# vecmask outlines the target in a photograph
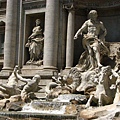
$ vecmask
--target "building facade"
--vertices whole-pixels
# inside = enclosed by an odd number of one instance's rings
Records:
[[[38,72],[41,70],[59,70],[68,69],[76,65],[78,61],[80,56],[84,49],[83,50],[81,39],[82,41],[82,37],[75,41],[73,39],[75,33],[81,26],[88,16],[87,17],[88,12],[92,9],[96,9],[98,12],[99,18],[104,24],[106,28],[108,33],[106,37],[106,41],[111,42],[120,42],[120,4],[119,0],[83,0],[27,0],[1,0],[0,3],[0,63],[1,75],[6,75],[10,73],[13,69],[15,65],[19,65],[23,71],[24,74],[28,74],[27,70],[32,70]],[[26,63],[30,58],[29,49],[24,46],[26,44],[34,26],[35,26],[35,20],[40,18],[44,36],[43,65],[27,65]],[[32,75],[36,74],[33,71]]]

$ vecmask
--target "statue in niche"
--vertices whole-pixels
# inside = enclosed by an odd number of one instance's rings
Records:
[[[101,67],[102,66],[101,63],[101,56],[102,58],[101,54],[104,55],[104,54],[108,54],[109,52],[109,51],[105,44],[105,37],[107,33],[106,29],[103,24],[102,22],[97,19],[98,15],[96,10],[92,10],[89,13],[89,17],[91,18],[87,20],[77,32],[74,37],[74,39],[77,39],[78,37],[78,35],[82,35],[83,33],[83,46],[85,50],[85,52],[83,52],[80,58],[79,62],[77,66],[83,71],[87,70],[88,69],[92,70],[93,69],[97,67]]]
[[[43,53],[44,39],[43,33],[42,29],[40,25],[41,22],[40,19],[36,19],[36,26],[33,28],[32,33],[28,38],[28,41],[25,46],[29,48],[30,60],[26,63],[29,64],[34,64],[41,65],[43,62]]]

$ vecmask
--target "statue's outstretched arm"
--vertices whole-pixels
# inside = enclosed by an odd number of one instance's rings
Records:
[[[88,28],[87,21],[82,25],[82,26],[76,33],[74,37],[74,39],[77,39],[78,37],[78,35],[82,35],[83,31],[84,31]]]
[[[15,75],[17,79],[23,82],[27,83],[27,82],[32,80],[30,79],[23,78],[22,76],[21,76],[16,72],[15,71]]]

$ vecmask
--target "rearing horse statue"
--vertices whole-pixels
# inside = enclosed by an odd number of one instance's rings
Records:
[[[111,85],[116,83],[117,78],[112,71],[111,67],[109,66],[105,66],[107,67],[102,67],[100,72],[99,75],[98,80],[95,82],[97,82],[96,91],[95,90],[94,94],[90,95],[90,98],[88,99],[88,103],[87,101],[85,108],[86,106],[86,108],[90,106],[91,102],[94,101],[94,103],[97,99],[98,103],[96,103],[100,106],[103,105],[112,104],[115,96],[116,90],[117,89],[110,89]]]

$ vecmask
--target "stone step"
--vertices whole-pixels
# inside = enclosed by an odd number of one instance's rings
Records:
[[[63,115],[58,114],[60,115],[54,114],[46,114],[36,113],[22,112],[14,112],[0,111],[0,115],[1,117],[0,118],[2,119],[2,115],[4,119],[6,116],[7,120],[9,116],[9,118],[20,119],[18,118],[22,119],[25,118],[23,119],[28,118],[37,118],[47,120],[51,119],[52,120],[77,120],[77,116],[75,115],[65,115],[61,114]]]

